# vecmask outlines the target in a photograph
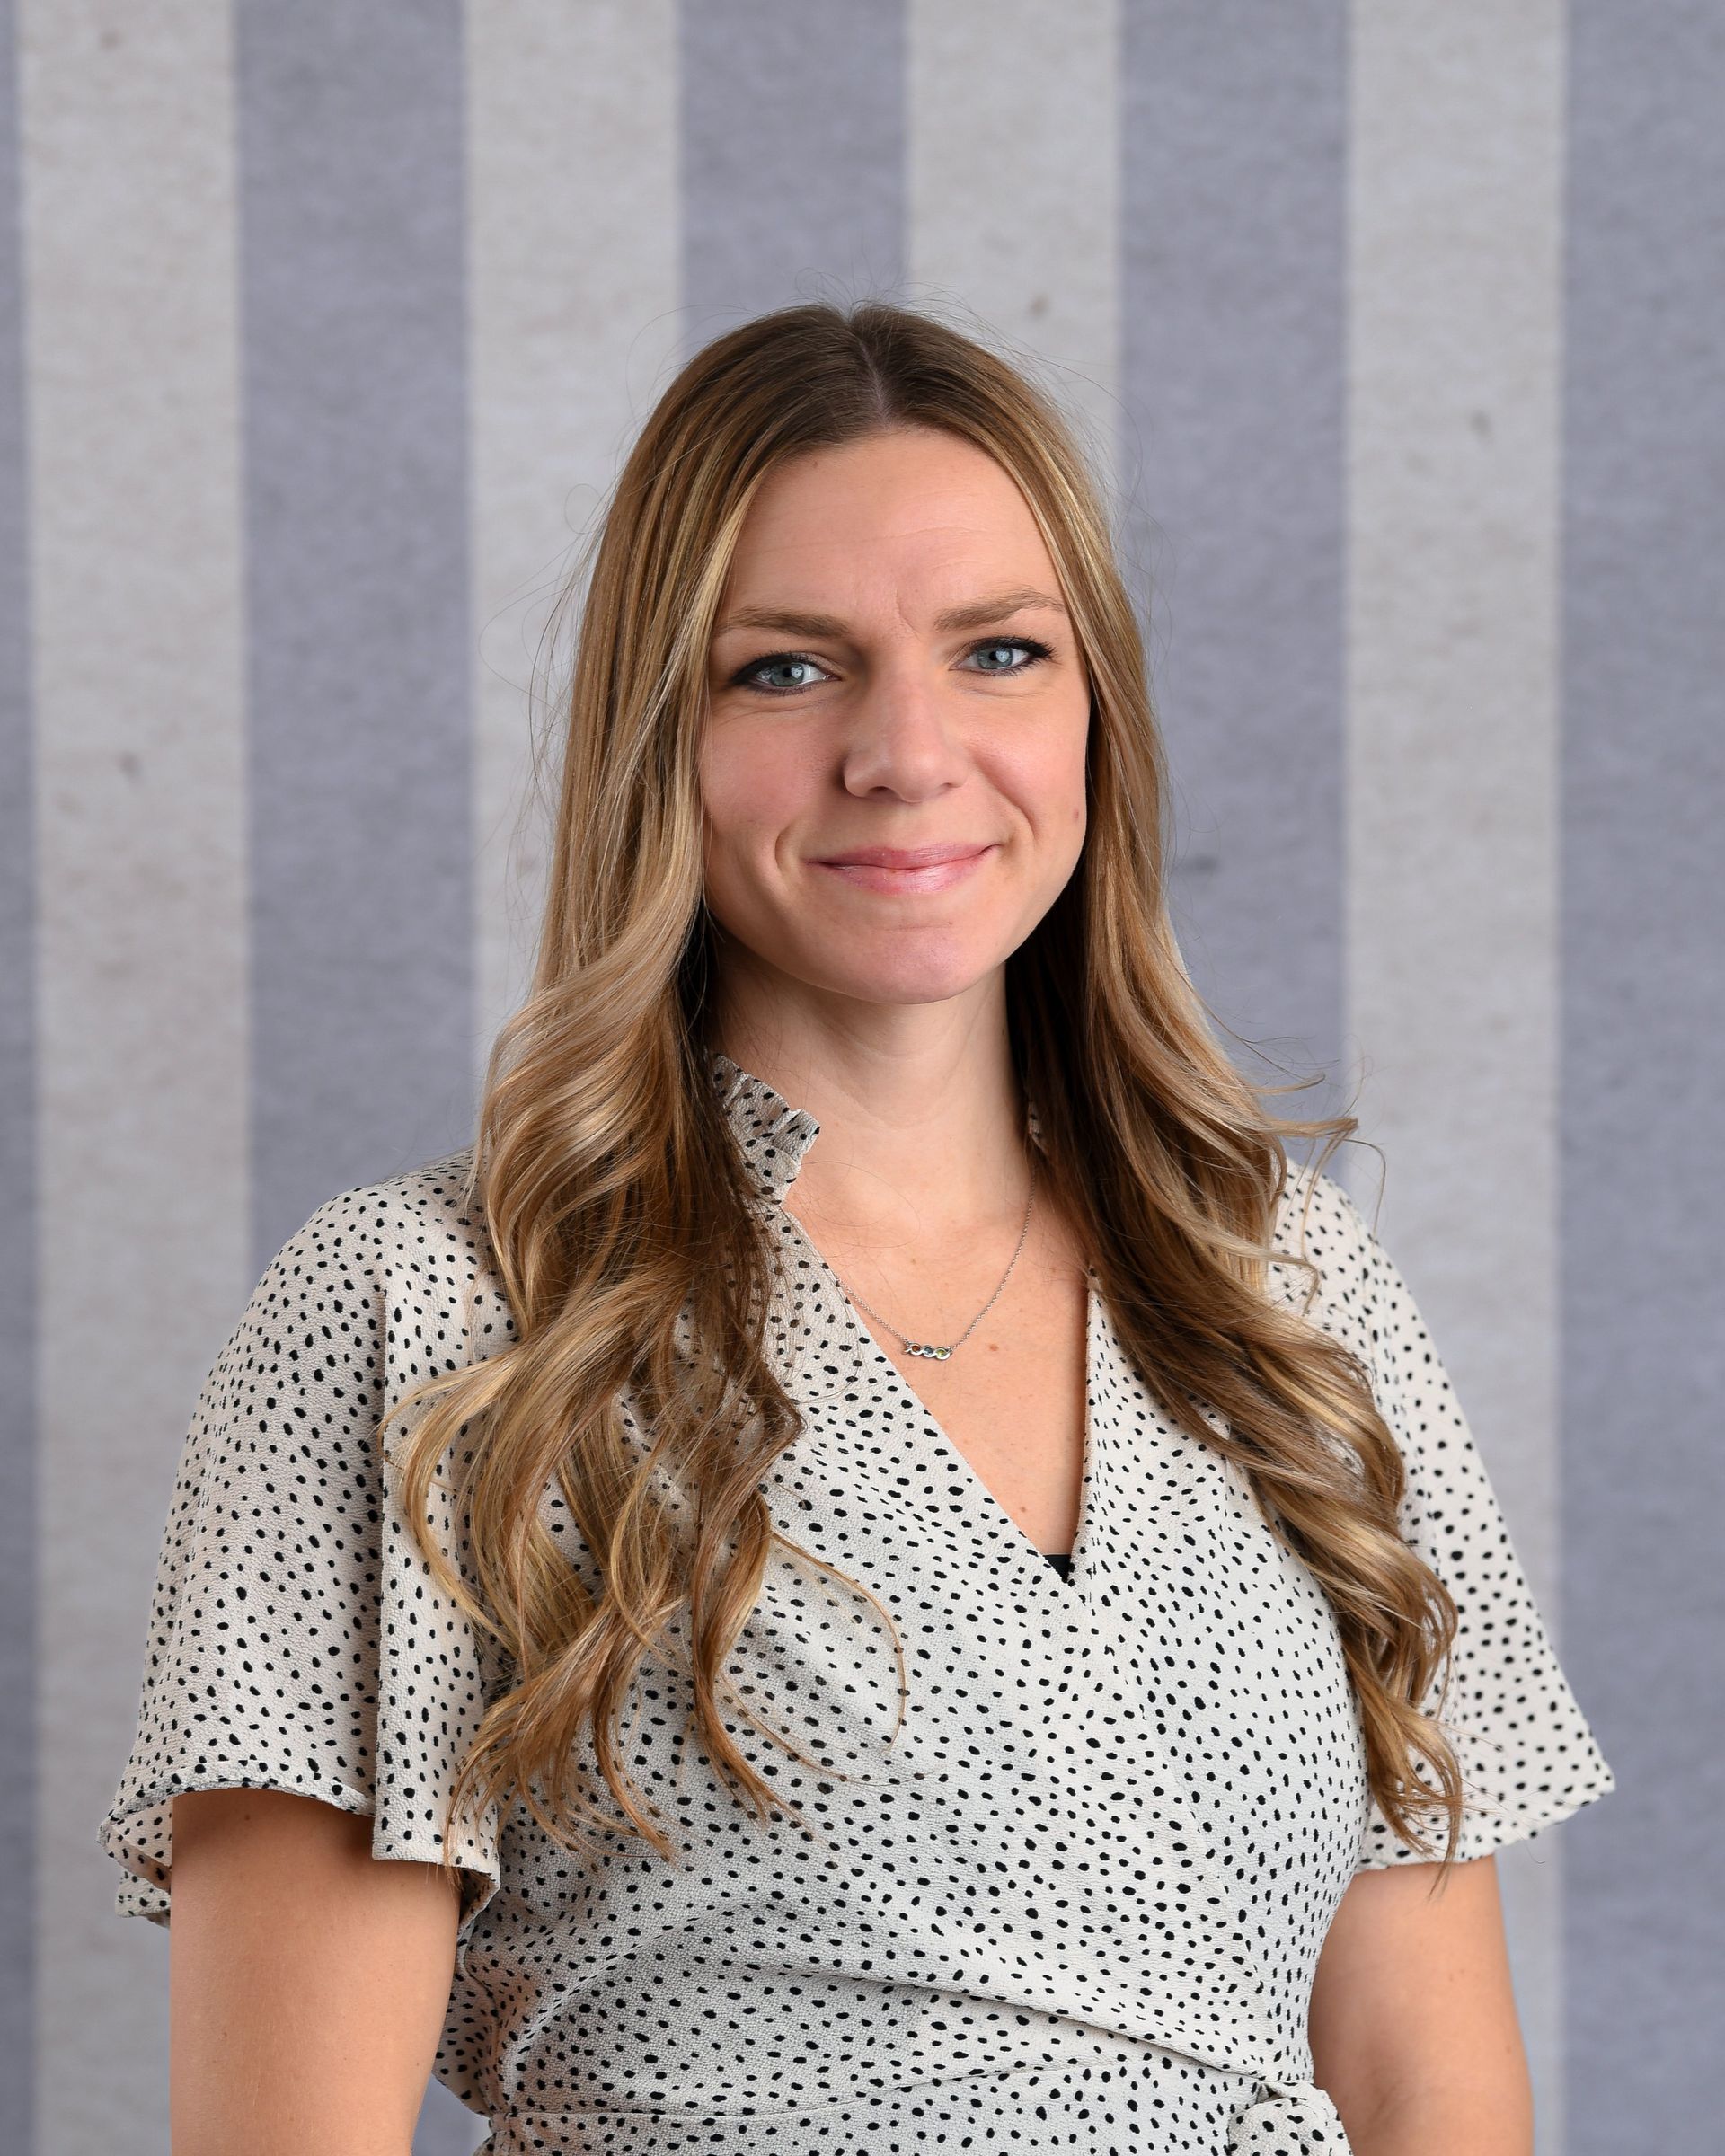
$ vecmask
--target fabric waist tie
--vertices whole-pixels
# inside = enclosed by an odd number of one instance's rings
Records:
[[[1231,2156],[1349,2156],[1350,2145],[1340,2116],[1330,2096],[1313,2083],[1283,2084],[1271,2082],[1262,2084],[1270,2093],[1237,2114],[1230,2125],[1227,2145]]]

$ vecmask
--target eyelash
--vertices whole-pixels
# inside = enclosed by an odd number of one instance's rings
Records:
[[[749,662],[732,676],[729,686],[752,688],[756,694],[779,697],[801,694],[814,684],[803,684],[788,686],[771,687],[750,681],[750,676],[771,667],[792,663],[818,666],[821,663],[804,651],[783,651],[768,654]],[[966,656],[1004,646],[1014,646],[1031,654],[1027,664],[983,676],[986,678],[1007,678],[1025,674],[1053,658],[1052,649],[1039,640],[1015,636],[981,638],[968,648]]]

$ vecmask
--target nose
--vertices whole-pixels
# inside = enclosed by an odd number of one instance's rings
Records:
[[[908,800],[920,800],[961,782],[970,763],[960,717],[940,685],[914,665],[884,669],[848,707],[839,755],[845,790],[859,796],[886,791]]]

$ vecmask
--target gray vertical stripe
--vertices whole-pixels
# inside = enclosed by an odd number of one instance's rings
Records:
[[[37,1484],[38,1410],[36,953],[33,741],[29,628],[28,471],[25,423],[20,141],[16,27],[11,0],[0,0],[0,1171],[7,1200],[0,1212],[0,1677],[6,1703],[5,1743],[0,1749],[0,1809],[8,1855],[0,1888],[0,1931],[12,1943],[0,1973],[0,2054],[13,2063],[4,2109],[7,2136],[21,2150],[35,2146],[36,1837],[37,1772]]]
[[[1355,0],[1350,25],[1349,475],[1348,983],[1349,1037],[1370,1074],[1358,1109],[1388,1168],[1380,1224],[1434,1330],[1548,1623],[1558,1621],[1558,734],[1557,645],[1563,72],[1561,0],[1456,0],[1443,9],[1391,9]],[[1497,1865],[1543,2156],[1561,2149],[1561,1840],[1504,1849]],[[1376,1201],[1378,1162],[1360,1154],[1359,1195]]]
[[[549,805],[531,770],[529,723],[554,729],[558,713],[548,707],[558,655],[573,649],[573,610],[553,624],[553,604],[655,384],[669,378],[679,335],[676,15],[671,0],[518,0],[506,14],[471,0],[465,91],[469,255],[471,511],[475,750],[477,1067],[525,989],[547,872]]]
[[[1199,987],[1222,1018],[1287,1068],[1266,1069],[1243,1047],[1235,1057],[1259,1081],[1283,1082],[1337,1060],[1343,1021],[1344,854],[1344,513],[1346,11],[1338,0],[1291,10],[1241,0],[1195,9],[1163,0],[1124,0],[1122,31],[1122,393],[1130,420],[1119,463],[1135,507],[1127,528],[1149,591],[1153,687],[1171,748],[1180,857],[1172,886],[1183,950]],[[1281,1103],[1299,1116],[1339,1105],[1349,1089],[1342,1077]]]
[[[855,299],[896,285],[903,276],[905,248],[905,23],[901,0],[808,0],[790,9],[773,0],[683,0],[679,27],[685,351],[691,352],[743,319],[769,309],[819,298]]]
[[[464,1143],[471,1127],[473,982],[461,9],[453,0],[381,12],[319,0],[292,9],[246,0],[238,11],[237,64],[243,232],[249,711],[257,1250],[266,1256],[334,1188],[389,1173]]]
[[[146,49],[132,39],[114,5],[37,0],[18,9],[23,181],[31,659],[36,760],[37,1114],[37,1539],[49,1558],[37,1575],[37,2133],[55,2151],[166,2143],[169,1987],[161,1937],[135,1925],[87,1948],[111,1921],[115,1889],[89,1839],[113,1791],[137,1713],[143,1631],[169,1489],[196,1385],[251,1286],[244,920],[242,598],[232,46],[227,10],[177,0],[153,9]],[[102,2073],[87,2071],[92,2031],[100,2032]]]
[[[1041,0],[911,0],[907,16],[907,127],[908,295],[915,303],[928,294],[962,327],[967,315],[948,311],[954,296],[975,311],[991,340],[1028,358],[1054,392],[1110,486],[1119,408],[1115,376],[1119,361],[1119,0],[1068,0],[1057,11]]]
[[[1619,1779],[1615,1800],[1567,1827],[1571,2156],[1686,2145],[1717,2129],[1716,2057],[1725,1993],[1718,1938],[1725,1863],[1708,1792],[1718,1786],[1725,1576],[1718,1556],[1725,1485],[1720,1414],[1725,1320],[1713,1236],[1725,1194],[1720,1101],[1725,903],[1718,816],[1725,790],[1725,631],[1719,563],[1725,553],[1725,14],[1694,1],[1649,13],[1577,0],[1570,15],[1563,635],[1564,1321],[1566,1666]]]

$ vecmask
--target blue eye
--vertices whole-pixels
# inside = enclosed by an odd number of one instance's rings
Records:
[[[784,653],[774,655],[752,662],[734,677],[732,685],[762,688],[766,694],[794,694],[811,685],[808,682],[772,685],[758,683],[752,677],[770,668],[818,667],[818,663],[804,654]]]
[[[985,672],[995,672],[1003,674],[1025,672],[1052,656],[1049,648],[1035,640],[1022,638],[993,639],[973,649],[969,656],[976,657],[1008,650],[1020,649],[1031,654],[1025,665],[981,669]]]
[[[820,673],[819,663],[805,653],[788,651],[766,655],[749,662],[730,677],[729,687],[749,688],[765,695],[793,695],[815,685],[809,681],[769,685],[756,678],[768,669],[812,668]],[[995,638],[979,640],[966,655],[969,658],[1015,650],[1028,654],[1022,664],[978,668],[982,674],[998,676],[1025,673],[1053,657],[1051,648],[1035,638]]]

